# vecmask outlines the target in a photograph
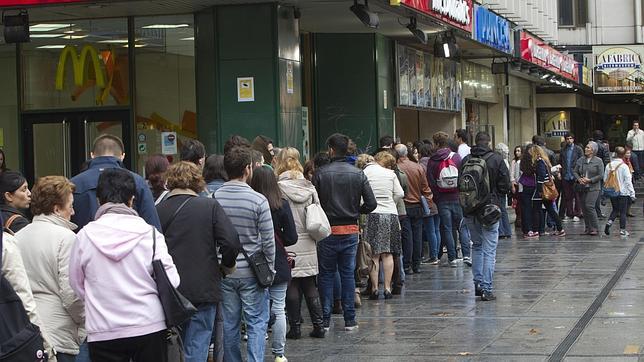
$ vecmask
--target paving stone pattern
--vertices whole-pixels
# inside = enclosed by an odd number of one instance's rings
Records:
[[[363,298],[362,308],[357,309],[358,330],[345,333],[342,316],[335,314],[326,339],[312,339],[307,336],[311,328],[307,312],[303,310],[305,321],[302,328],[303,339],[287,341],[286,355],[290,361],[541,361],[548,360],[578,322],[644,235],[644,219],[640,207],[634,207],[637,216],[628,220],[631,236],[626,239],[618,237],[619,228],[614,226],[612,236],[590,237],[582,236],[583,222],[565,222],[566,237],[558,238],[550,236],[535,240],[525,240],[515,237],[499,242],[494,287],[498,300],[490,302],[481,302],[474,296],[471,268],[461,264],[458,268],[450,268],[444,259],[441,266],[422,265],[422,273],[408,276],[403,294],[392,299],[373,301]],[[644,361],[644,249],[638,254],[564,356],[565,361]]]

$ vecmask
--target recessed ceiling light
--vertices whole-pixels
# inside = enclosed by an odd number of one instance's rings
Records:
[[[116,44],[126,44],[128,43],[128,39],[111,39],[107,40],[103,40],[97,42],[99,43]]]
[[[149,45],[146,43],[142,43],[144,44],[135,44],[135,46],[133,47],[138,48],[146,47]],[[126,45],[121,46],[125,48],[129,47],[128,46],[127,43]]]
[[[65,48],[66,45],[46,45],[37,47],[39,49],[61,49]]]
[[[188,37],[179,39],[182,41],[193,41],[195,40],[194,35],[193,37]]]
[[[172,29],[188,27],[191,26],[188,24],[154,24],[150,25],[144,26],[141,28],[148,29]]]
[[[40,34],[30,34],[30,37],[33,38],[55,38],[64,36],[64,34],[52,33],[44,33]]]
[[[79,39],[83,39],[88,37],[88,35],[67,35],[63,36],[63,39],[75,40]]]
[[[30,31],[34,32],[44,32],[70,27],[75,25],[73,24],[36,24],[30,26]]]

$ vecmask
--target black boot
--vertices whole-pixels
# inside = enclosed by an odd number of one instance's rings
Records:
[[[322,306],[319,297],[314,297],[312,298],[308,298],[306,299],[309,312],[314,328],[312,332],[308,335],[313,338],[325,338],[325,330],[323,325],[322,310]]]
[[[301,337],[301,327],[299,321],[298,321],[294,323],[290,323],[290,327],[289,331],[286,335],[287,340],[288,339],[300,339]]]

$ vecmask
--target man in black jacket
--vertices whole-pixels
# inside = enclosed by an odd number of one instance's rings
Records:
[[[346,157],[349,141],[347,136],[335,133],[327,139],[328,152],[332,162],[318,169],[314,175],[313,182],[316,187],[321,205],[325,212],[332,228],[332,235],[319,242],[318,247],[319,269],[319,285],[323,308],[323,319],[324,327],[328,329],[330,320],[333,297],[333,283],[336,271],[339,270],[342,288],[342,302],[345,324],[345,330],[350,331],[358,327],[355,317],[355,284],[354,273],[359,232],[358,221],[360,214],[366,214],[372,212],[378,205],[369,183],[363,171],[349,164]]]
[[[565,135],[565,145],[561,151],[560,158],[562,183],[563,199],[562,208],[564,208],[567,216],[573,219],[573,221],[578,222],[581,215],[581,204],[579,194],[575,189],[576,180],[573,172],[577,161],[579,158],[583,157],[583,151],[581,147],[575,144],[575,138],[573,134],[569,132]]]
[[[481,296],[481,300],[488,301],[496,299],[492,292],[493,277],[496,259],[495,258],[499,235],[499,220],[487,225],[481,215],[466,215],[465,222],[469,229],[473,243],[472,250],[472,270],[476,296]],[[467,164],[468,160],[473,157],[485,158],[486,162],[487,174],[489,178],[489,184],[492,204],[500,207],[501,195],[506,195],[510,190],[510,182],[509,171],[501,155],[493,152],[489,147],[490,137],[486,132],[479,132],[476,136],[476,145],[471,150],[471,155],[464,158],[463,165]]]

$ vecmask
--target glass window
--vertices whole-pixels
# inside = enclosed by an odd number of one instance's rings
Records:
[[[162,148],[162,132],[176,132],[179,148],[183,140],[197,137],[196,116],[196,100],[194,44],[194,15],[183,15],[135,18],[136,39],[144,39],[135,49],[136,83],[136,124],[138,144],[137,171],[143,175],[144,165],[149,155],[164,154],[172,161],[176,156],[176,151]]]
[[[559,26],[574,26],[573,9],[573,0],[558,0]]]
[[[70,108],[80,108],[102,106],[124,106],[129,104],[129,71],[127,18],[117,19],[77,20],[67,23],[38,23],[30,25],[31,42],[23,44],[21,56],[23,67],[23,106],[24,110]]]
[[[2,79],[3,85],[0,89],[0,148],[4,151],[6,159],[5,161],[8,168],[18,170],[20,165],[20,156],[22,153],[19,149],[18,107],[16,57],[16,46],[12,44],[4,44],[3,37],[0,37],[0,79]],[[0,25],[0,32],[4,29]]]

